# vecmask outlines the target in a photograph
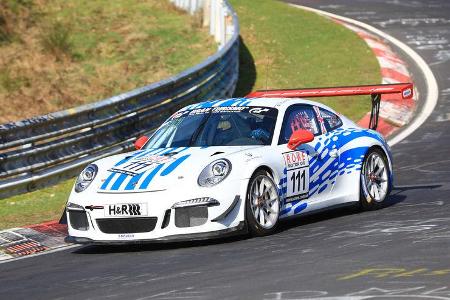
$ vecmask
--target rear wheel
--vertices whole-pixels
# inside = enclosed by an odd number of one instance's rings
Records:
[[[278,194],[278,190],[276,185],[271,177],[267,172],[260,170],[253,175],[249,183],[246,202],[246,220],[250,233],[255,236],[261,236],[268,235],[274,232],[278,224],[280,209],[280,202]]]
[[[383,202],[387,197],[391,189],[389,180],[390,172],[388,163],[385,154],[379,149],[375,148],[368,151],[362,165],[361,174],[361,182],[360,201],[361,205],[364,209],[369,210],[380,208]]]

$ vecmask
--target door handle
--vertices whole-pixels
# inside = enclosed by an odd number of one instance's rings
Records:
[[[329,153],[330,157],[335,158],[339,156],[339,152],[338,149],[332,149]]]

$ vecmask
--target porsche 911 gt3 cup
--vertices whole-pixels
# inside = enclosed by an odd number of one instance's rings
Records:
[[[70,195],[66,208],[69,235],[66,241],[78,243],[111,243],[200,239],[249,231],[252,235],[266,235],[274,232],[281,219],[298,216],[337,205],[359,203],[364,209],[378,208],[388,195],[393,183],[392,160],[389,148],[384,138],[372,129],[376,128],[381,94],[395,94],[401,98],[412,98],[412,84],[385,85],[294,90],[280,90],[255,92],[244,98],[210,101],[190,105],[176,112],[149,137],[141,137],[135,143],[136,151],[112,156],[95,161],[86,167],[79,176]],[[303,99],[300,97],[338,96],[343,95],[372,95],[372,115],[369,129],[362,128],[323,104]]]

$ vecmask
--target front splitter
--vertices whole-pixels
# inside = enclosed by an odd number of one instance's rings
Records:
[[[175,235],[154,239],[147,239],[133,240],[119,241],[97,240],[93,240],[88,238],[82,237],[67,236],[64,240],[67,243],[75,244],[96,245],[123,245],[156,243],[171,242],[179,242],[196,241],[234,236],[242,234],[248,233],[244,220],[235,227],[227,229],[211,232],[200,233],[190,234],[183,234]]]

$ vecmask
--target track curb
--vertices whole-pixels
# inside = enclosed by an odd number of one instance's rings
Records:
[[[65,243],[64,239],[67,234],[67,225],[63,224],[59,224],[59,221],[49,221],[49,222],[21,227],[18,227],[0,231],[0,264],[23,258],[66,249],[74,246]]]
[[[337,19],[332,19],[336,22],[355,32],[361,38],[365,41],[374,54],[379,64],[382,77],[382,83],[387,84],[404,83],[413,81],[406,63],[398,57],[396,53],[381,39],[365,30]],[[387,138],[396,131],[410,122],[416,109],[417,93],[414,93],[413,99],[402,99],[400,95],[382,95],[381,99],[380,108],[379,126],[377,130]],[[358,123],[360,126],[367,127],[370,120],[370,113],[367,113]]]
[[[360,28],[367,31],[383,40],[385,40],[397,47],[414,62],[421,71],[424,77],[427,88],[426,93],[421,91],[425,96],[423,106],[421,110],[417,112],[417,115],[412,118],[411,122],[402,128],[403,129],[387,140],[390,147],[400,142],[411,134],[421,126],[432,113],[437,103],[439,93],[437,81],[433,73],[428,65],[420,55],[407,45],[394,37],[368,24],[346,17],[341,16],[321,10],[305,6],[293,4],[287,4],[293,7],[316,13]],[[418,94],[416,90],[416,98]]]

